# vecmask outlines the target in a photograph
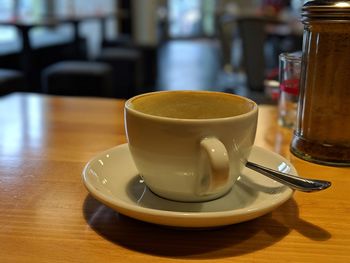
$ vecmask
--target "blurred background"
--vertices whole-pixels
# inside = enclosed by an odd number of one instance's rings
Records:
[[[275,103],[278,92],[278,57],[279,53],[301,50],[303,26],[300,21],[300,10],[304,1],[298,0],[131,0],[0,0],[0,96],[17,91],[76,96],[90,96],[126,98],[145,92],[160,90],[212,90],[234,93],[250,97],[260,103]]]

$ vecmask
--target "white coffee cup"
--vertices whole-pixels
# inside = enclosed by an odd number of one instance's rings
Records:
[[[196,202],[210,200],[220,197],[229,191],[240,174],[244,164],[243,160],[247,160],[254,142],[257,124],[258,108],[254,102],[246,98],[226,93],[206,91],[162,91],[139,95],[128,100],[125,104],[125,125],[129,148],[137,169],[148,187],[156,194],[162,197],[178,201]]]

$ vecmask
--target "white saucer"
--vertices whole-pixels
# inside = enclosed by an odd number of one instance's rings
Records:
[[[289,199],[293,193],[291,189],[277,182],[246,168],[230,192],[223,197],[212,201],[197,203],[187,203],[171,201],[160,197],[152,193],[145,185],[139,176],[129,151],[127,143],[108,150],[98,155],[88,162],[82,174],[84,183],[89,192],[97,199],[106,205],[120,213],[139,220],[162,225],[177,227],[186,227],[197,228],[222,226],[241,222],[256,218],[271,211]],[[290,174],[297,175],[295,168],[284,158],[270,151],[254,146],[249,160]]]

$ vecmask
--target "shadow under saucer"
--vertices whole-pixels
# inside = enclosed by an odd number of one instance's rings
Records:
[[[191,229],[175,229],[147,223],[124,216],[107,207],[93,198],[90,194],[85,199],[83,206],[83,211],[85,219],[89,226],[98,234],[107,240],[121,246],[138,252],[165,257],[175,258],[200,259],[213,259],[227,257],[233,257],[254,252],[265,248],[271,246],[282,239],[294,229],[306,237],[316,241],[323,241],[331,238],[330,233],[323,229],[299,218],[299,212],[298,207],[294,199],[291,199],[271,213],[251,221],[219,228],[203,230],[200,231]]]

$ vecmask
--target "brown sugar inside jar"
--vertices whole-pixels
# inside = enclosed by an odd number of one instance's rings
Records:
[[[296,127],[291,145],[291,151],[297,156],[309,161],[328,165],[343,166],[350,166],[350,1],[310,1],[304,5],[302,13],[303,21],[305,25],[303,51],[303,61],[300,86],[300,93]]]

